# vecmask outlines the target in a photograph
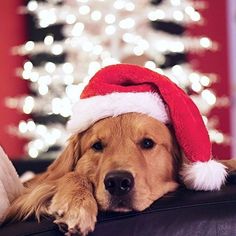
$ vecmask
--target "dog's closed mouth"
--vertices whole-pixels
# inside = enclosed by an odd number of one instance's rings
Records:
[[[132,197],[130,196],[127,196],[123,197],[111,197],[109,203],[109,211],[112,210],[110,211],[125,212],[131,211],[133,210],[132,203]]]

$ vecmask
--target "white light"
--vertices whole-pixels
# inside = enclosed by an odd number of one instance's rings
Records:
[[[27,96],[24,101],[23,110],[24,113],[29,114],[32,112],[35,102],[34,103],[34,98],[30,96]]]
[[[48,85],[52,83],[52,77],[48,75],[44,75],[46,76],[42,76],[40,77],[44,80],[44,84]]]
[[[67,108],[69,107],[67,105],[66,108],[62,109],[61,114],[63,117],[67,117],[71,116],[71,110]]]
[[[115,9],[120,10],[125,7],[125,1],[120,0],[116,0],[114,4],[113,5]]]
[[[31,75],[30,71],[28,71],[24,70],[22,73],[23,80],[24,78],[25,80],[30,79]]]
[[[153,11],[148,14],[148,19],[152,21],[155,21],[159,19],[164,19],[166,16],[165,12],[162,10],[158,9],[154,11]]]
[[[45,136],[47,133],[47,128],[43,125],[37,125],[36,128],[36,133],[42,136]]]
[[[170,50],[173,52],[183,52],[184,50],[184,44],[183,43],[179,41],[179,43],[177,40],[176,42],[172,42],[172,44],[170,46]]]
[[[110,25],[105,28],[105,32],[107,35],[111,35],[115,33],[116,31],[116,27],[112,25]]]
[[[133,34],[129,33],[125,33],[124,35],[123,33],[122,39],[125,41],[123,42],[130,43],[134,42],[134,38],[135,38]]]
[[[64,117],[69,117],[71,114],[71,104],[70,100],[66,97],[62,99],[61,102],[61,109],[60,114]]]
[[[28,10],[30,11],[34,11],[38,8],[38,4],[37,1],[29,1],[27,5]]]
[[[156,64],[152,61],[146,61],[145,63],[145,67],[153,70],[156,69]]]
[[[107,51],[104,50],[101,55],[102,56],[100,56],[102,60],[104,60],[111,57],[110,53],[111,52]]]
[[[125,9],[128,11],[132,11],[136,8],[135,7],[134,3],[130,2],[129,2],[125,4]]]
[[[83,43],[82,48],[85,52],[90,52],[93,48],[93,44],[91,42],[87,41]]]
[[[101,19],[102,15],[100,11],[96,10],[92,12],[91,15],[91,19],[94,21],[99,21]]]
[[[42,75],[44,76],[40,76],[38,80],[39,85],[40,84],[47,85],[51,84],[52,80],[52,77],[48,75]]]
[[[210,90],[206,89],[202,91],[201,96],[202,96],[204,100],[206,100],[209,105],[214,105],[216,102],[216,98],[215,96]]]
[[[38,14],[40,21],[40,26],[43,27],[47,27],[48,25],[56,23],[57,17],[55,12],[53,8],[49,10],[44,9],[46,10],[40,10]]]
[[[55,127],[52,131],[52,135],[53,135],[55,139],[59,139],[62,133],[61,132],[59,129],[55,129]]]
[[[49,46],[53,44],[54,39],[52,35],[47,35],[44,39],[44,44]]]
[[[51,62],[47,62],[45,65],[45,70],[49,73],[53,73],[55,71],[56,67],[56,65],[55,64]]]
[[[135,23],[134,19],[130,18],[126,18],[126,19],[120,21],[119,24],[120,28],[125,29],[132,29],[130,28],[134,27]]]
[[[39,74],[35,71],[31,73],[30,76],[30,80],[33,82],[37,82],[39,78]]]
[[[102,66],[106,66],[116,64],[118,64],[120,62],[116,59],[111,57],[109,58],[105,58],[102,62]]]
[[[194,11],[190,16],[193,21],[199,21],[201,18],[201,16],[198,12]]]
[[[23,68],[24,66],[24,70],[29,71],[31,71],[33,67],[33,65],[30,61],[26,61],[28,62],[25,62]]]
[[[200,77],[198,73],[193,72],[193,74],[192,72],[189,76],[189,80],[192,82],[190,83],[199,82],[200,81]]]
[[[48,86],[43,84],[38,87],[39,94],[43,96],[47,94],[48,92]]]
[[[183,70],[181,66],[180,65],[176,65],[172,67],[172,70],[174,74],[179,75],[183,74]]]
[[[96,55],[100,55],[102,53],[103,49],[104,48],[100,45],[95,45],[97,46],[93,47],[93,53]]]
[[[181,4],[181,0],[171,0],[171,4],[175,6],[177,6]]]
[[[202,87],[200,83],[198,82],[193,82],[191,86],[192,90],[196,92],[200,92],[202,89]]]
[[[49,26],[50,25],[49,21],[45,20],[40,20],[39,22],[39,26],[43,28],[45,28]]]
[[[185,12],[189,15],[194,14],[195,11],[193,7],[192,6],[188,6],[185,8]]]
[[[100,63],[99,63],[95,61],[91,62],[89,65],[88,74],[92,76],[93,74],[94,76],[95,72],[97,72],[101,67]]]
[[[52,112],[55,114],[59,114],[61,110],[61,99],[59,98],[53,98],[52,103]]]
[[[142,39],[139,39],[137,43],[139,47],[140,47],[144,50],[147,50],[149,48],[149,44],[146,40]]]
[[[152,21],[156,21],[158,18],[157,13],[156,15],[156,11],[151,11],[148,15],[148,19]]]
[[[144,50],[142,48],[138,47],[134,47],[133,51],[136,56],[140,56],[144,54]]]
[[[182,21],[184,18],[184,16],[182,12],[180,11],[174,11],[173,16],[176,21]]]
[[[27,123],[27,129],[31,132],[33,132],[36,128],[36,126],[33,120],[29,120]]]
[[[200,80],[200,83],[204,86],[209,86],[210,82],[210,81],[209,77],[205,76],[202,76]]]
[[[38,16],[41,20],[45,19],[49,20],[49,18],[48,18],[50,14],[50,11],[46,9],[42,9],[44,10],[40,9],[39,13],[38,11]]]
[[[35,45],[33,41],[29,41],[24,45],[26,46],[24,46],[26,51],[30,51],[34,49],[34,45]]]
[[[159,40],[161,41],[157,41],[159,42],[155,44],[156,49],[161,52],[163,52],[167,51],[168,43],[164,40]]]
[[[67,85],[69,85],[73,83],[74,81],[74,77],[71,75],[68,75],[64,76],[63,80],[64,78],[64,83]]]
[[[50,145],[54,145],[56,142],[55,138],[52,136],[54,135],[48,134],[45,138],[46,143]]]
[[[81,91],[79,87],[80,84],[83,84],[81,83],[78,85],[68,85],[66,88],[66,95],[73,101],[74,101],[78,100],[79,96],[79,95]]]
[[[60,44],[56,44],[52,46],[51,50],[54,55],[58,55],[62,54],[63,50],[63,48]]]
[[[209,48],[212,47],[212,43],[210,39],[206,37],[202,37],[200,40],[200,45],[205,48]]]
[[[67,74],[69,74],[73,73],[74,69],[74,68],[72,64],[67,62],[68,63],[64,63],[62,67],[63,71]]]
[[[224,139],[224,137],[222,133],[216,132],[218,133],[216,133],[214,138],[215,138],[216,143],[221,144],[219,143],[223,143]]]
[[[44,146],[44,144],[42,140],[40,139],[38,139],[34,141],[34,146],[36,146],[38,150],[43,150]]]
[[[86,5],[84,5],[79,8],[79,12],[81,15],[85,15],[89,14],[90,10],[90,7]]]
[[[73,36],[80,36],[84,29],[84,24],[79,22],[75,24],[71,32]]]
[[[39,154],[38,150],[37,149],[32,147],[32,148],[29,149],[29,156],[32,158],[37,158]]]
[[[66,23],[69,24],[74,24],[75,23],[77,18],[76,17],[74,14],[70,14],[66,16]]]
[[[105,17],[105,22],[108,24],[113,24],[114,23],[116,19],[114,15],[112,14],[107,14]]]
[[[28,129],[27,130],[27,125],[25,121],[20,121],[19,126],[18,124],[18,128],[20,132],[21,133],[26,133]]]

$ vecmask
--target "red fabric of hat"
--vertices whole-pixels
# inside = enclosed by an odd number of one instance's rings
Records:
[[[197,107],[183,90],[182,90],[166,77],[148,69],[134,65],[122,64],[110,66],[97,73],[91,80],[88,87],[86,87],[81,95],[81,98],[88,98],[93,96],[110,94],[116,92],[151,92],[160,94],[162,98],[167,105],[169,110],[172,124],[175,130],[177,139],[185,154],[190,161],[208,161],[211,156],[211,145],[207,131],[199,111]]]

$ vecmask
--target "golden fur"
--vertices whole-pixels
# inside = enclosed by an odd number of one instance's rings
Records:
[[[79,232],[83,236],[94,230],[98,209],[102,210],[125,211],[134,210],[141,211],[150,206],[153,202],[161,197],[168,192],[173,191],[178,187],[178,179],[179,168],[181,164],[181,155],[173,133],[170,128],[158,121],[145,115],[134,113],[130,113],[115,117],[107,118],[100,121],[84,132],[79,134],[74,134],[69,140],[68,145],[58,159],[53,162],[45,173],[38,176],[32,181],[28,183],[24,194],[13,203],[7,215],[7,220],[12,219],[25,219],[31,215],[35,215],[38,219],[43,215],[51,215],[55,217],[55,221],[63,230],[68,231],[67,235]],[[112,201],[111,197],[104,187],[104,179],[107,173],[114,170],[123,170],[128,171],[134,176],[134,186],[130,199],[121,206]],[[149,149],[143,149],[140,143],[144,138],[148,138],[154,141],[155,145]],[[97,151],[92,148],[94,143],[101,142],[105,148],[101,151]]]

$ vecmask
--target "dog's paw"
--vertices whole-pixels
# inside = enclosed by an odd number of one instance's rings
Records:
[[[60,218],[55,220],[54,223],[55,223],[59,226],[60,230],[64,232],[66,236],[73,236],[75,235],[86,236],[88,233],[93,231],[95,226],[96,220],[96,214],[94,215],[90,212],[87,211],[87,209],[81,208],[76,210],[74,210],[64,214],[64,216]]]
[[[86,236],[88,233],[93,231],[95,226],[97,215],[97,204],[94,198],[88,197],[89,198],[77,199],[71,199],[71,202],[67,199],[66,203],[61,202],[56,198],[52,199],[52,202],[48,210],[49,214],[55,217],[54,223],[58,224],[59,229],[64,232],[66,236],[72,236],[77,235]]]

